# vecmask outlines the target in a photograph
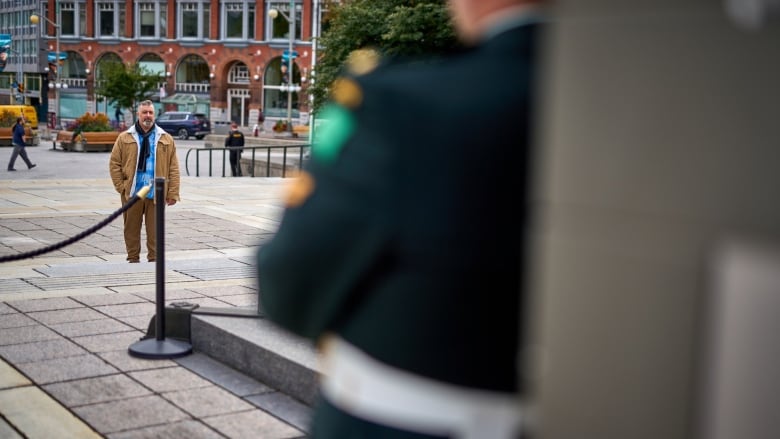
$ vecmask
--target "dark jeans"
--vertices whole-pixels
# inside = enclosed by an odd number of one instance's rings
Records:
[[[14,169],[14,165],[18,155],[22,157],[28,168],[31,168],[33,164],[29,159],[25,149],[25,145],[14,144],[14,146],[10,160],[7,169]]]
[[[229,160],[230,158],[231,170],[232,176],[237,177],[242,176],[242,173],[240,163],[241,151],[235,150],[230,150],[229,155],[230,153]]]

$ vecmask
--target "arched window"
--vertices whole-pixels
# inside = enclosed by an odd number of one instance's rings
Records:
[[[264,112],[267,117],[271,117],[288,118],[288,102],[290,107],[290,118],[298,118],[300,114],[299,109],[299,105],[300,91],[288,91],[284,89],[289,85],[293,87],[300,86],[301,82],[300,68],[293,62],[293,68],[292,83],[288,84],[288,78],[286,81],[286,76],[287,63],[283,63],[281,56],[270,61],[263,76],[264,83],[263,85],[264,91],[263,106]]]

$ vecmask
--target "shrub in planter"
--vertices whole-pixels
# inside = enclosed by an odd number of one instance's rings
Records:
[[[81,132],[105,132],[114,131],[114,130],[107,115],[103,113],[94,113],[96,114],[86,113],[71,123],[67,125],[66,130],[73,132],[73,141],[79,141]]]
[[[12,127],[16,122],[17,116],[11,112],[3,109],[0,113],[0,127]]]
[[[281,119],[276,121],[275,125],[273,127],[273,131],[276,132],[282,132],[287,131],[288,127],[287,122],[286,120],[281,120]]]

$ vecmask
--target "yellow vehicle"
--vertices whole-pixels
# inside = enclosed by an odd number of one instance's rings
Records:
[[[38,122],[37,113],[35,107],[28,105],[0,105],[0,114],[4,111],[9,111],[15,116],[23,116],[27,125],[34,130],[38,130]]]
[[[0,105],[0,114],[7,111],[16,117],[20,116],[24,117],[26,129],[29,129],[27,141],[29,145],[39,145],[38,126],[38,122],[37,113],[34,106],[26,105]],[[6,129],[0,129],[0,145],[11,145],[11,139],[10,128]]]

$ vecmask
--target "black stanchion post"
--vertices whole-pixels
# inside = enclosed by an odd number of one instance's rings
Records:
[[[156,240],[156,311],[155,338],[138,341],[129,347],[128,351],[131,356],[150,359],[166,359],[184,356],[192,352],[191,343],[165,338],[165,302],[164,285],[165,266],[164,239],[165,235],[164,224],[164,215],[166,202],[164,192],[165,178],[155,178]]]

